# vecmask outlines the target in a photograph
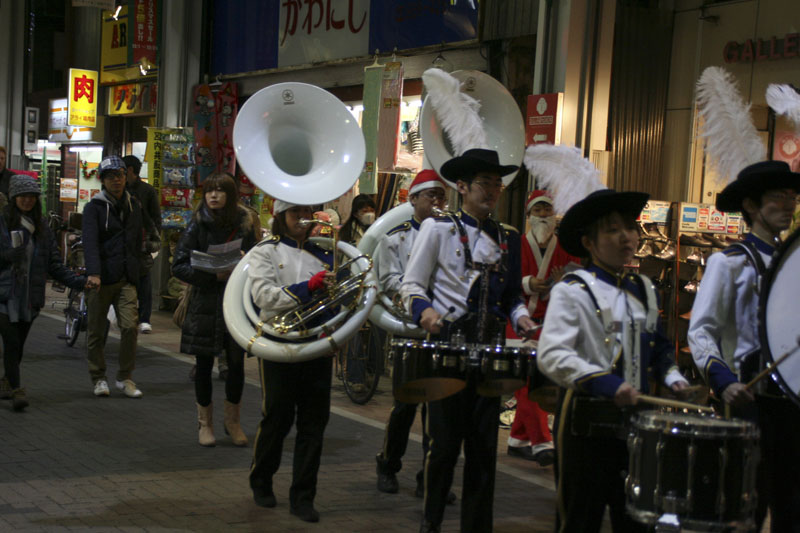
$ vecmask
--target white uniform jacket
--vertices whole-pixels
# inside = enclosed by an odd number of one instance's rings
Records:
[[[392,297],[399,292],[403,279],[405,268],[410,257],[413,244],[419,232],[420,224],[416,219],[411,219],[389,230],[379,243],[375,255],[377,272],[383,292]]]
[[[315,274],[323,270],[330,270],[332,263],[332,253],[309,241],[305,241],[302,245],[289,237],[283,236],[264,240],[253,248],[249,261],[248,275],[252,281],[251,295],[255,304],[260,310],[260,319],[265,320],[300,303],[308,302],[311,298],[311,293],[308,288],[308,280]]]
[[[469,246],[472,259],[475,263],[498,264],[503,256],[499,243],[504,240],[507,270],[492,277],[489,289],[490,313],[509,318],[515,328],[520,317],[529,315],[521,298],[520,251],[519,233],[512,227],[498,223],[491,218],[481,222],[462,210],[456,213],[466,232],[467,242],[463,242],[455,223],[448,217],[432,217],[423,221],[418,235],[415,239],[400,291],[405,307],[412,315],[415,323],[419,324],[422,312],[430,306],[451,322],[478,308],[477,298],[470,295],[474,285],[480,276],[479,270],[466,268],[464,246]],[[503,238],[498,234],[503,231]]]
[[[718,395],[731,383],[737,381],[737,375],[744,357],[760,349],[757,314],[758,310],[760,277],[746,252],[737,247],[731,247],[710,256],[694,301],[687,338],[696,366],[704,374],[709,384]],[[753,244],[763,260],[765,267],[769,267],[775,247],[750,233],[744,239]]]
[[[619,277],[591,264],[587,269],[569,274],[553,287],[537,351],[537,367],[557,385],[601,397],[612,398],[624,380],[642,392],[647,392],[649,371],[668,386],[678,381],[684,381],[673,361],[673,346],[663,333],[657,319],[657,301],[653,290],[649,296],[644,284],[650,281],[631,274]]]

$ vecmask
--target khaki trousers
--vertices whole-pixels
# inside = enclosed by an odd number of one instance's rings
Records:
[[[119,360],[119,367],[116,378],[118,382],[131,378],[135,365],[135,355],[137,346],[138,326],[138,304],[136,286],[126,281],[122,281],[114,284],[103,285],[97,290],[89,290],[87,297],[88,329],[88,364],[90,376],[93,384],[102,379],[107,380],[105,359],[104,352],[107,316],[110,305],[114,306],[121,333]]]

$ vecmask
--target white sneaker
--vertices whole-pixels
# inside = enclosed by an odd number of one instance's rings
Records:
[[[125,395],[131,398],[141,398],[143,394],[136,386],[132,380],[129,379],[121,381],[116,381],[116,387],[125,393]]]
[[[148,334],[152,332],[152,328],[151,324],[146,322],[142,322],[139,326],[139,331],[144,334]]]
[[[109,396],[110,394],[109,388],[106,380],[101,379],[96,382],[94,386],[94,395],[99,397],[104,396]]]

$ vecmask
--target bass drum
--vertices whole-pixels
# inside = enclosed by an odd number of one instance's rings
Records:
[[[785,353],[794,351],[794,355],[790,356],[778,366],[770,376],[796,405],[800,406],[800,350],[798,344],[800,329],[798,318],[800,311],[800,279],[797,274],[800,270],[800,230],[797,230],[786,240],[773,257],[772,263],[762,280],[762,287],[759,308],[759,330],[762,349],[767,362],[772,364]]]

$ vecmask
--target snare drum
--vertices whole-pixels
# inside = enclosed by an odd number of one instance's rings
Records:
[[[529,349],[498,345],[496,346],[487,346],[482,349],[480,362],[481,378],[477,388],[478,393],[484,396],[492,397],[510,393],[525,385],[527,377],[527,362]]]
[[[714,531],[731,530],[736,527],[753,527],[753,515],[756,503],[755,481],[759,452],[758,445],[759,431],[754,424],[741,420],[728,420],[689,414],[646,411],[634,416],[628,440],[629,455],[629,472],[626,484],[626,508],[633,518],[640,522],[653,525],[665,514],[675,515],[683,528],[691,530]]]
[[[464,356],[463,348],[453,347],[443,342],[400,339],[394,339],[391,344],[393,367],[393,394],[397,400],[406,403],[419,403],[439,400],[459,392],[466,386],[462,360]]]
[[[559,392],[559,387],[543,374],[539,371],[536,361],[536,349],[529,350],[527,367],[528,367],[527,383],[528,389],[528,399],[536,403],[545,411],[549,413],[555,413],[558,409]]]

